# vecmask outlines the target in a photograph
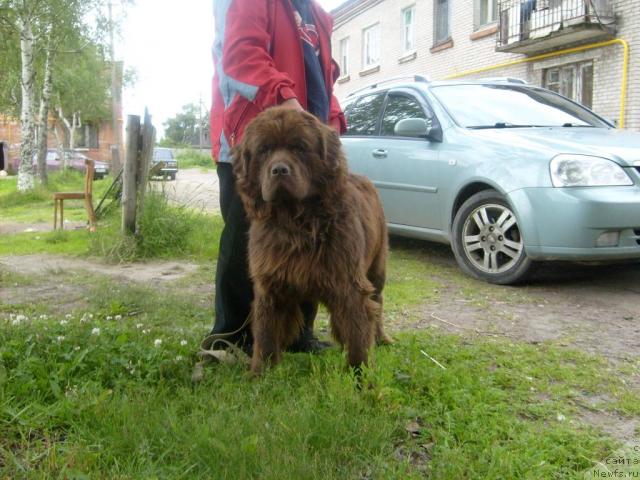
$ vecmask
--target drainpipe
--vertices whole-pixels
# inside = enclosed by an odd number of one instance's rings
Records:
[[[506,67],[545,59],[592,49],[605,47],[617,44],[623,46],[623,56],[622,77],[620,97],[620,110],[618,124],[619,128],[625,128],[626,95],[627,91],[629,58],[629,46],[627,41],[622,39],[611,39],[613,40],[604,41],[576,47],[561,50],[535,56],[522,58],[510,61],[461,72],[444,77],[445,80],[453,79]]]

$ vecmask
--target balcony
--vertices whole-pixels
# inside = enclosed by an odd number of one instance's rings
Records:
[[[502,52],[510,52],[528,54],[535,54],[577,44],[608,39],[615,37],[615,13],[613,7],[613,0],[499,0],[499,25],[496,50]]]

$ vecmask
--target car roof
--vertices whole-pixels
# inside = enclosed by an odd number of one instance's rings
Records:
[[[430,81],[423,77],[417,75],[413,77],[402,77],[405,78],[414,78],[410,80],[395,78],[378,82],[372,84],[361,88],[347,95],[344,99],[344,103],[350,103],[354,100],[360,97],[385,91],[392,89],[406,88],[417,89],[428,89],[434,87],[460,85],[508,85],[535,88],[540,88],[533,85],[529,85],[526,81],[516,78],[510,77],[496,77],[475,79]]]

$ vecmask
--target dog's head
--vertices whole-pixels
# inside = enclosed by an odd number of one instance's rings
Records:
[[[346,177],[346,161],[341,151],[339,134],[310,114],[280,107],[274,107],[258,115],[246,128],[242,142],[232,150],[233,160],[238,189],[249,217],[254,219],[267,206],[276,207],[302,203],[314,197],[328,197]]]

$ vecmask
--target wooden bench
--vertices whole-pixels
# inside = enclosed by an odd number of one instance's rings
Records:
[[[54,204],[54,222],[53,229],[57,230],[58,210],[60,213],[60,228],[64,230],[64,200],[84,200],[85,207],[87,211],[90,231],[94,232],[96,229],[96,216],[93,206],[92,195],[92,191],[95,168],[95,164],[93,160],[87,159],[85,161],[86,168],[85,173],[84,192],[57,192],[53,194]]]

